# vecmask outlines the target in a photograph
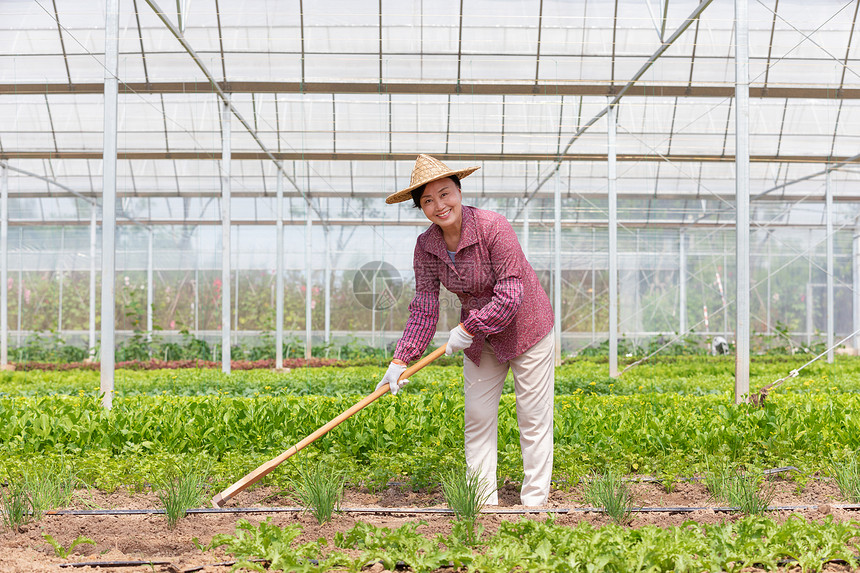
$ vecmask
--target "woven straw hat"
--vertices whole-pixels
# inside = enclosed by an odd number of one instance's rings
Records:
[[[469,175],[481,167],[477,166],[459,170],[452,170],[440,161],[428,155],[420,154],[416,160],[411,176],[410,186],[389,196],[385,199],[387,204],[393,204],[411,199],[411,194],[413,190],[427,183],[447,177],[456,176],[461,179]]]

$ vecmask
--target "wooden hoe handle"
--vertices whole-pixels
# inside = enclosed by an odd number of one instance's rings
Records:
[[[321,427],[281,454],[260,466],[218,494],[211,500],[214,507],[222,507],[226,502],[237,494],[258,481],[275,469],[280,464],[336,427],[356,413],[390,391],[389,385],[384,385]],[[407,378],[444,354],[446,345],[442,345],[431,353],[406,369],[399,378],[400,380]]]

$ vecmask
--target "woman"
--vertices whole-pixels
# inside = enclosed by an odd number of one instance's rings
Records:
[[[549,300],[524,255],[510,223],[500,214],[463,205],[459,181],[479,168],[453,170],[428,155],[418,155],[409,187],[387,197],[388,205],[411,199],[433,225],[418,237],[414,253],[416,293],[409,306],[410,316],[387,371],[377,388],[388,383],[394,395],[408,380],[397,381],[409,362],[421,357],[432,339],[438,322],[440,283],[460,298],[462,323],[450,331],[446,349],[447,356],[464,349],[465,407],[465,454],[468,470],[478,474],[491,492],[487,504],[498,505],[496,486],[498,407],[508,368],[513,371],[524,473],[520,502],[527,507],[546,504],[551,480],[553,456],[554,359],[553,314]]]

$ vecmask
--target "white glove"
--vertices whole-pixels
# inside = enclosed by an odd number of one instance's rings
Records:
[[[375,390],[376,390],[385,385],[389,385],[391,394],[396,395],[399,390],[409,382],[408,379],[398,380],[401,374],[406,370],[407,366],[404,364],[399,364],[391,361],[385,374],[382,379],[377,385]]]
[[[445,355],[450,356],[456,352],[471,347],[474,337],[466,331],[462,324],[460,324],[450,331],[449,339],[446,345]]]

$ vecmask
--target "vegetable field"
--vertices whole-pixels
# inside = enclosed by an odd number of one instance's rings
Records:
[[[4,372],[0,389],[0,469],[4,475],[21,470],[38,455],[60,460],[83,472],[111,458],[115,471],[92,476],[95,485],[108,489],[145,483],[163,460],[197,456],[213,463],[215,481],[223,484],[249,465],[283,451],[370,392],[383,371],[379,366],[297,369],[289,372],[243,371],[228,375],[209,370],[120,371],[113,411],[104,413],[97,398],[98,372]],[[844,359],[834,366],[819,363],[781,387],[760,407],[731,404],[731,361],[678,358],[668,363],[641,366],[612,382],[603,363],[584,361],[560,367],[557,372],[555,426],[556,456],[555,475],[558,480],[575,480],[590,472],[613,468],[623,473],[690,476],[703,472],[709,461],[720,458],[752,468],[795,466],[804,476],[826,471],[828,464],[852,455],[860,446],[860,360]],[[422,487],[462,459],[463,407],[460,367],[429,367],[417,374],[402,395],[382,399],[319,441],[300,458],[323,459],[348,472],[353,483],[382,484],[392,479],[407,479]],[[521,464],[513,395],[507,392],[500,407],[500,474],[516,481]],[[760,364],[754,371],[753,387],[761,387],[795,366],[783,360]],[[289,465],[279,476],[289,476]]]
[[[75,476],[79,488],[146,498],[179,469],[204,468],[208,497],[317,429],[371,391],[385,369],[380,366],[303,368],[285,372],[250,370],[226,375],[213,370],[118,371],[114,409],[105,413],[98,398],[98,371],[3,372],[0,384],[0,475],[9,485],[46,467]],[[605,473],[655,481],[667,490],[692,478],[705,480],[718,466],[754,476],[773,468],[792,467],[780,477],[783,489],[800,492],[813,483],[832,483],[836,469],[855,462],[860,448],[860,360],[842,357],[834,366],[819,362],[775,391],[761,407],[732,404],[732,361],[700,357],[677,357],[639,366],[614,381],[608,377],[606,364],[597,359],[580,360],[556,369],[554,489],[574,495],[582,483]],[[449,564],[481,570],[579,570],[582,556],[539,549],[546,543],[580,544],[606,556],[605,567],[616,570],[720,570],[752,565],[778,569],[791,556],[815,570],[829,559],[852,560],[856,554],[852,513],[827,524],[775,513],[739,521],[739,514],[714,524],[653,526],[633,520],[633,526],[546,521],[542,524],[489,523],[481,548],[455,542],[456,523],[435,542],[415,533],[418,518],[405,523],[396,535],[359,521],[345,537],[331,538],[332,548],[297,544],[302,534],[259,522],[206,539],[211,551],[225,551],[240,559],[260,558],[295,569],[356,568],[359,558],[392,567],[409,552],[420,551],[422,561],[407,562],[414,570],[434,570]],[[294,504],[288,493],[307,468],[322,466],[343,477],[346,488],[371,495],[395,489],[427,496],[430,506],[441,501],[433,497],[444,474],[463,465],[463,404],[461,366],[429,366],[417,374],[402,393],[379,400],[297,455],[264,480],[260,491],[281,492],[282,505]],[[514,396],[507,391],[501,401],[499,431],[499,482],[515,484],[522,478]],[[761,388],[804,362],[764,359],[753,366],[753,388]],[[256,538],[291,535],[287,553],[259,555],[272,542]],[[530,553],[505,541],[511,536],[536,536]],[[817,535],[806,550],[786,540]],[[835,494],[819,503],[840,504],[854,501]],[[637,558],[612,547],[646,552]],[[738,538],[751,535],[750,545],[739,547]],[[634,568],[636,558],[651,568]],[[721,505],[715,497],[707,505]]]

